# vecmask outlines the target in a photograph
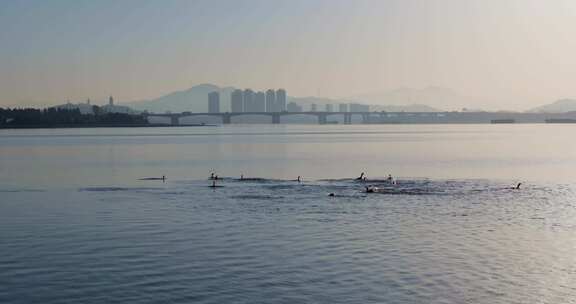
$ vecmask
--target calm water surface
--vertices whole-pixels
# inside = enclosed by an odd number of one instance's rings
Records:
[[[258,125],[233,127],[120,129],[0,130],[0,303],[576,303],[576,144],[572,139],[576,125],[517,125],[275,126]],[[209,188],[206,178],[212,169],[224,177],[218,189]],[[384,193],[362,193],[366,184],[380,185]],[[391,173],[398,178],[398,185],[391,185],[381,179]],[[363,171],[369,175],[367,184],[352,180]],[[167,182],[138,179],[166,175]],[[509,188],[520,180],[524,184],[520,191]],[[305,178],[303,184],[293,181],[299,174]],[[240,174],[257,178],[238,181]]]

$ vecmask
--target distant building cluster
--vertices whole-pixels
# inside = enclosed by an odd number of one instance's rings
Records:
[[[234,113],[265,112],[303,112],[303,107],[295,102],[291,102],[287,103],[287,95],[284,89],[261,91],[256,92],[251,89],[245,89],[243,90],[237,89],[231,92],[230,101],[230,111]],[[322,104],[323,108],[318,107],[315,103],[309,105],[309,111],[314,112],[318,112],[322,111],[329,112],[370,112],[370,106],[357,103],[326,104]],[[215,91],[208,94],[208,113],[221,113],[220,98],[220,93]]]
[[[136,111],[135,111],[129,107],[116,105],[114,104],[114,100],[112,96],[109,97],[108,104],[98,107],[92,106],[89,98],[85,103],[70,103],[69,101],[66,103],[61,105],[57,105],[51,108],[67,110],[79,110],[81,114],[89,114],[93,115],[96,114],[95,112],[96,107],[101,113],[111,113],[132,114],[136,114]]]
[[[245,90],[235,89],[231,94],[231,112],[279,112],[292,111],[297,112],[303,110],[300,106],[292,102],[287,104],[287,92],[283,89],[276,90],[270,89],[265,92],[261,91],[256,92],[251,89],[243,89]],[[219,92],[212,92],[208,94],[208,113],[217,113],[221,112]]]
[[[369,112],[370,110],[370,106],[356,103],[352,103],[348,104],[342,103],[344,104],[338,104],[337,111],[338,112]],[[331,104],[325,104],[324,107],[325,105],[324,111],[327,112],[334,112],[336,108],[335,105]],[[312,105],[311,103],[309,108],[311,112],[316,112],[320,111],[318,105],[313,103]]]
[[[114,104],[114,100],[112,96],[111,97],[110,95],[108,104],[105,105],[101,107],[101,110],[105,113],[114,113],[131,114],[135,114],[135,111],[130,108],[126,106],[122,106],[116,105]]]
[[[270,89],[265,92],[255,92],[250,89],[241,90],[237,89],[231,93],[231,112],[283,112],[287,110],[287,105],[286,101],[287,97],[286,91],[283,89],[274,90]]]
[[[369,112],[370,110],[370,106],[368,105],[360,104],[356,103],[352,103],[350,104],[349,105],[349,112]]]
[[[302,112],[303,110],[302,106],[301,106],[294,102],[291,102],[287,104],[287,112]]]

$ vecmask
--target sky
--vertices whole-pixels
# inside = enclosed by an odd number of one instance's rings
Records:
[[[230,0],[189,1],[171,0],[158,1],[138,0],[0,0],[0,106],[45,105],[90,98],[102,102],[110,95],[121,101],[148,99],[203,83],[260,89],[285,87],[291,96],[318,96],[336,98],[373,94],[401,88],[417,88],[436,87],[449,88],[461,96],[462,106],[492,110],[523,110],[560,99],[576,97],[576,1],[570,0]]]

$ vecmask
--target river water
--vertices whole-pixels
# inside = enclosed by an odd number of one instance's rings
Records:
[[[20,130],[0,130],[0,303],[576,303],[576,143],[572,139],[576,127],[572,125],[361,125],[340,126],[252,125],[208,127]],[[222,178],[213,189],[207,179],[212,170]],[[378,185],[381,193],[364,193],[366,185]],[[364,183],[353,179],[364,171],[369,178]],[[390,184],[384,178],[391,173],[398,183]],[[141,180],[165,175],[167,180]],[[521,190],[510,188],[522,181]]]

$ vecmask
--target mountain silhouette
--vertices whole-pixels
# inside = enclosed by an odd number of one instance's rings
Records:
[[[424,105],[427,107],[434,109],[458,110],[465,106],[466,99],[454,91],[448,88],[438,87],[427,87],[422,89],[406,88],[402,88],[385,91],[380,91],[352,96],[351,99],[357,100],[361,100],[367,103],[378,105],[387,106],[395,105],[396,106],[402,106],[412,104]]]
[[[127,102],[123,104],[129,106],[138,111],[146,111],[158,113],[171,112],[208,112],[207,99],[208,93],[216,91],[220,93],[220,100],[221,104],[220,108],[222,112],[230,111],[230,93],[237,88],[233,87],[222,87],[212,84],[198,84],[186,90],[173,92],[154,99]],[[305,112],[310,109],[311,104],[316,104],[319,111],[325,111],[325,104],[333,104],[333,111],[338,111],[338,104],[348,104],[352,103],[369,104],[372,110],[379,111],[391,111],[424,112],[439,111],[438,109],[423,104],[411,103],[409,99],[403,99],[405,103],[395,103],[385,104],[386,99],[378,102],[373,102],[359,98],[343,99],[334,99],[318,97],[297,97],[287,96],[288,102],[295,102],[304,107]]]
[[[567,112],[576,111],[576,99],[561,99],[552,103],[544,105],[528,110],[528,112],[541,113],[563,113]]]
[[[186,111],[197,112],[208,112],[207,99],[207,95],[211,92],[217,91],[220,92],[221,108],[224,109],[229,109],[230,97],[230,93],[235,89],[232,87],[221,87],[211,84],[198,84],[186,90],[173,92],[154,99],[130,102],[125,104],[135,109],[142,111],[146,110],[151,112],[162,113],[169,111],[172,112],[182,112]]]

